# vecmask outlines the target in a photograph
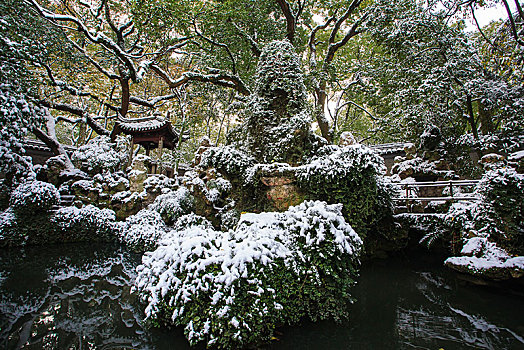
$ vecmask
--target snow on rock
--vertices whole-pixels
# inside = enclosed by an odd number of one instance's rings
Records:
[[[148,175],[143,184],[145,190],[150,193],[159,193],[164,191],[168,191],[176,187],[176,180],[170,178],[162,174],[148,174]]]
[[[488,235],[484,236],[477,236],[466,239],[460,254],[464,256],[451,257],[445,260],[445,265],[456,270],[492,279],[501,280],[512,278],[519,278],[524,276],[524,257],[521,256],[513,257],[495,243],[488,240]]]

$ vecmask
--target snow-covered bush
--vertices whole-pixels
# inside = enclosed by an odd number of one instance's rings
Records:
[[[348,222],[358,230],[360,234],[365,235],[368,230],[375,227],[377,223],[392,213],[391,195],[392,191],[391,187],[379,179],[386,171],[383,159],[367,147],[360,145],[352,145],[347,147],[331,146],[326,146],[320,149],[316,156],[312,158],[309,163],[296,168],[296,174],[300,188],[304,189],[310,199],[324,200],[330,203],[340,203],[344,205],[343,212]]]
[[[58,204],[60,199],[60,195],[56,187],[48,183],[40,181],[33,181],[31,182],[27,182],[20,185],[15,189],[11,195],[10,204],[17,216],[34,216],[32,215],[48,212],[53,206]]]
[[[85,145],[78,148],[72,155],[72,160],[77,167],[91,175],[109,171],[110,172],[122,169],[122,168],[127,162],[128,154],[122,145],[123,141],[121,140],[113,144],[108,136],[98,136]]]
[[[120,226],[116,223],[115,212],[109,209],[100,209],[91,205],[82,208],[70,207],[64,207],[59,209],[51,218],[51,222],[56,228],[58,239],[55,241],[64,242],[77,242],[81,241],[94,242],[104,242],[116,240]]]
[[[157,249],[144,255],[138,270],[136,285],[142,297],[148,304],[146,310],[147,318],[157,324],[164,323],[184,326],[186,336],[192,345],[201,342],[221,348],[239,348],[269,340],[276,325],[295,323],[306,316],[314,320],[330,318],[338,320],[346,317],[351,299],[349,288],[354,282],[362,241],[343,218],[340,205],[328,205],[323,202],[305,202],[282,213],[244,214],[235,230],[225,232],[215,231],[208,225],[202,224],[171,231],[162,238]]]
[[[161,216],[157,211],[147,209],[143,209],[136,214],[127,218],[120,231],[120,241],[136,251],[148,251],[156,248],[159,240],[166,232],[166,228]]]
[[[179,218],[178,219],[173,226],[174,231],[181,231],[195,226],[199,226],[205,229],[212,229],[212,223],[205,218],[194,213],[191,213],[184,215]]]
[[[220,216],[221,228],[224,231],[231,230],[229,229],[234,229],[239,221],[241,214],[237,209],[233,208],[232,209],[226,210],[222,212]]]
[[[250,156],[243,152],[231,146],[223,146],[221,147],[212,147],[208,149],[202,154],[199,166],[204,169],[212,167],[230,176],[235,176],[240,177],[244,175],[247,169],[255,164],[255,160]]]
[[[187,188],[182,186],[175,191],[171,191],[167,193],[159,195],[155,200],[147,209],[158,212],[166,223],[171,224],[183,215],[188,214],[194,209],[194,199],[193,197]]]
[[[474,220],[478,229],[482,234],[487,233],[492,241],[496,242],[510,252],[515,254],[524,255],[524,174],[518,174],[514,169],[507,167],[486,172],[481,181],[477,187],[477,192],[481,199],[481,203],[477,206],[476,211],[477,216]]]
[[[0,81],[0,125],[2,126],[0,130],[0,172],[8,176],[11,180],[16,182],[19,177],[27,177],[28,173],[32,173],[32,169],[33,165],[30,157],[26,156],[21,141],[27,134],[31,126],[40,124],[44,120],[44,116],[49,112],[44,108],[38,107],[29,102],[26,96],[22,93],[22,89],[14,84],[6,84],[5,81]],[[0,64],[2,76],[4,72],[4,58]]]
[[[0,247],[9,246],[21,246],[26,244],[28,238],[27,234],[22,233],[17,222],[17,218],[11,208],[7,209],[7,210],[0,212]]]

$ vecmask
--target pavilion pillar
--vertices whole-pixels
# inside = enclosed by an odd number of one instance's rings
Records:
[[[131,139],[129,153],[128,159],[128,163],[126,167],[126,168],[130,166],[131,166],[133,158],[134,139],[132,137]]]
[[[162,174],[163,169],[162,168],[162,158],[163,148],[164,140],[164,136],[161,136],[159,142],[159,155],[158,170],[159,174]]]

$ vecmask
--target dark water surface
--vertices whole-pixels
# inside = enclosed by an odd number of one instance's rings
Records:
[[[53,349],[189,349],[181,330],[163,330],[149,329],[141,323],[142,307],[130,289],[140,257],[120,247],[88,245],[61,246],[0,250],[0,348]],[[397,258],[366,263],[354,292],[357,301],[352,307],[351,320],[339,326],[330,322],[306,323],[299,327],[288,327],[281,330],[280,340],[270,345],[269,349],[469,349],[524,349],[524,295],[499,288],[474,286],[461,280],[458,275],[443,268],[440,264],[419,257],[407,259]]]

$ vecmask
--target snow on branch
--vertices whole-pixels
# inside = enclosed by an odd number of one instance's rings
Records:
[[[247,87],[239,77],[235,75],[231,75],[223,72],[207,74],[203,74],[196,72],[184,72],[181,77],[174,79],[165,71],[156,64],[152,64],[151,69],[167,83],[170,88],[176,88],[186,83],[191,81],[208,82],[219,86],[231,88],[246,96],[251,93]]]
[[[48,108],[70,113],[78,116],[85,119],[86,123],[99,135],[109,135],[109,131],[107,130],[99,123],[88,113],[82,109],[73,105],[56,103],[42,100],[40,103],[43,106]],[[70,121],[64,118],[62,120],[66,121]]]
[[[84,34],[87,39],[93,43],[98,44],[115,55],[127,68],[131,79],[136,83],[137,73],[134,64],[129,57],[129,54],[122,49],[118,44],[104,34],[99,32],[97,33],[92,33],[81,20],[73,16],[54,13],[42,7],[34,0],[26,0],[29,4],[36,9],[41,16],[49,20],[53,23],[62,22],[70,22],[76,25],[78,31]]]

